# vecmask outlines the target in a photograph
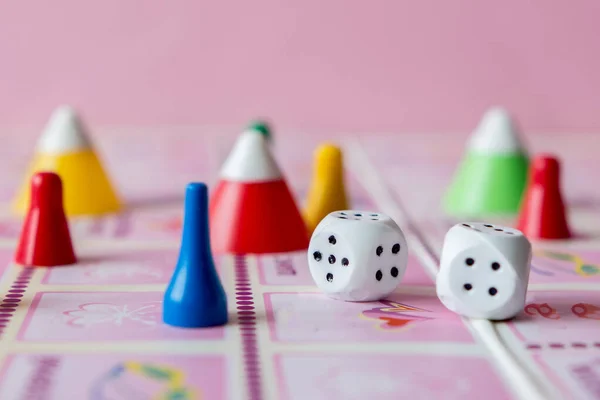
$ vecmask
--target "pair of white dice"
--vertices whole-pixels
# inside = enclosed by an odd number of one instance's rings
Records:
[[[451,228],[445,238],[436,286],[439,299],[450,310],[468,317],[501,320],[513,317],[524,308],[530,268],[531,244],[521,232],[511,228],[486,223],[461,223]],[[398,287],[406,270],[408,257],[408,246],[402,230],[392,219],[383,213],[351,210],[333,212],[323,219],[314,231],[309,245],[308,258],[310,272],[317,286],[330,297],[346,301],[373,301],[385,298]]]

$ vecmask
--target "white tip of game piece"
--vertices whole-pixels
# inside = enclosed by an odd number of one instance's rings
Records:
[[[38,143],[37,150],[43,153],[62,153],[88,149],[91,148],[91,143],[79,118],[74,109],[69,106],[64,105],[57,108],[53,113]]]
[[[282,177],[281,172],[277,164],[270,151],[268,143],[264,135],[251,131],[244,131],[235,144],[233,149],[226,160],[221,171],[221,178],[233,181],[246,181],[251,182],[276,180]]]
[[[500,107],[495,107],[490,109],[485,113],[470,139],[468,146],[469,150],[481,153],[496,154],[500,154],[524,152],[524,148],[520,140],[519,135],[510,115],[506,110]]]

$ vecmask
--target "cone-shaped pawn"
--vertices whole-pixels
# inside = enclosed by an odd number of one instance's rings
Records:
[[[469,141],[467,151],[444,198],[444,207],[447,214],[462,218],[474,218],[494,216],[508,216],[517,214],[526,183],[529,160],[526,152],[518,137],[518,133],[510,117],[506,111],[500,108],[493,108],[486,113]]]
[[[71,240],[68,223],[63,208],[63,191],[61,179],[57,174],[50,172],[41,172],[34,175],[31,180],[31,198],[29,210],[25,218],[15,256],[15,262],[28,267],[69,265],[76,263],[76,259]]]
[[[187,186],[185,198],[184,220],[182,238],[178,262],[164,296],[163,311],[163,319],[166,324],[179,327],[197,328],[215,326],[226,324],[228,319],[226,295],[215,267],[210,247],[208,212],[208,191],[206,185],[202,183],[192,183]]]
[[[339,210],[345,210],[351,208],[348,202],[345,188],[342,153],[339,147],[329,144],[325,144],[318,147],[315,153],[313,176],[312,184],[308,193],[305,212],[305,220],[310,233],[312,233],[321,220],[331,212]]]
[[[121,204],[101,163],[95,152],[84,126],[73,109],[67,106],[63,106],[55,110],[38,144],[34,158],[30,166],[26,181],[34,174],[39,171],[51,171],[57,173],[62,179],[64,191],[64,208],[67,216],[92,215],[98,215],[115,212],[121,210]],[[29,199],[29,185],[25,184],[18,193],[14,202],[14,208],[17,213],[22,214],[27,210]]]
[[[265,136],[268,141],[272,141],[273,137],[272,136],[272,129],[270,125],[267,121],[263,120],[256,120],[254,121],[253,121],[248,125],[247,130],[249,130],[257,132]]]
[[[283,176],[271,153],[265,137],[252,131],[246,131],[239,138],[224,164],[218,184],[212,196],[210,207],[211,231],[211,240],[214,252],[223,253],[247,254],[274,253],[302,250],[308,247],[309,237],[305,223]]]
[[[528,186],[523,201],[517,225],[519,230],[523,232],[529,239],[565,239],[571,237],[560,187],[560,165],[556,157],[549,155],[540,155],[535,158],[531,166]]]

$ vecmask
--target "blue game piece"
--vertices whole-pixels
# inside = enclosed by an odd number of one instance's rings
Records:
[[[226,324],[228,320],[226,295],[215,267],[210,246],[208,214],[208,189],[204,183],[189,183],[186,189],[183,230],[181,247],[178,262],[164,296],[163,313],[163,319],[166,324],[181,327],[188,327],[193,328],[214,326]]]

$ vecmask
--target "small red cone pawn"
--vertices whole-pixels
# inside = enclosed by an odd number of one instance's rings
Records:
[[[565,239],[571,237],[560,187],[560,164],[556,157],[544,154],[536,157],[531,165],[529,175],[529,181],[521,207],[517,228],[525,234],[529,239]]]
[[[15,262],[28,267],[69,265],[77,262],[72,245],[69,229],[63,206],[63,194],[62,181],[57,174],[50,172],[38,172],[31,178],[31,199],[30,206],[23,225],[17,250],[15,256]]]

